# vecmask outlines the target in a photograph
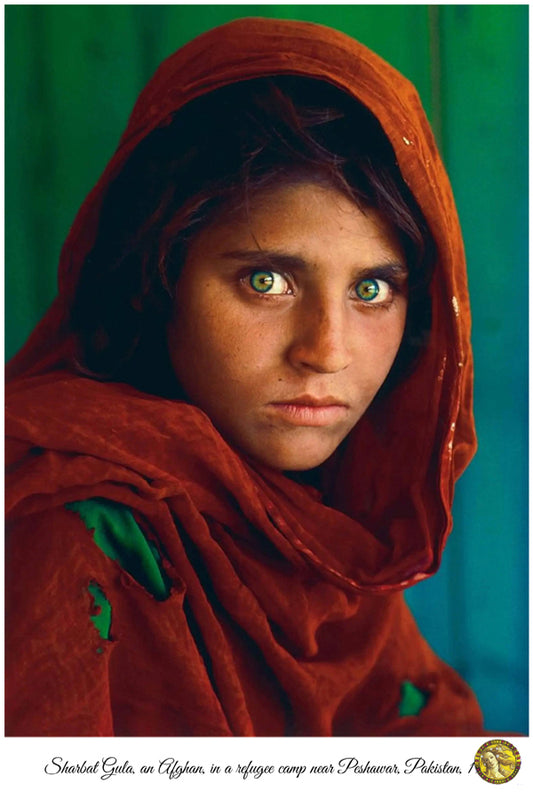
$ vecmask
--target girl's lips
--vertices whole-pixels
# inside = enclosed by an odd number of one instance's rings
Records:
[[[298,400],[283,402],[274,402],[268,405],[273,411],[276,416],[294,425],[305,427],[319,427],[331,425],[343,420],[346,416],[348,412],[348,407],[337,400],[332,402],[328,398],[320,404],[313,402]]]

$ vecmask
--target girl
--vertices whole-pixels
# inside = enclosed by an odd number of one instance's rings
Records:
[[[450,527],[453,484],[474,453],[468,304],[462,240],[449,185],[415,91],[396,71],[349,37],[314,24],[254,19],[237,21],[202,35],[165,61],[139,98],[114,158],[82,207],[61,254],[59,295],[53,307],[11,365],[8,395],[8,596],[7,731],[13,735],[239,735],[473,735],[481,731],[480,709],[468,687],[425,644],[403,600],[402,590],[436,572]]]

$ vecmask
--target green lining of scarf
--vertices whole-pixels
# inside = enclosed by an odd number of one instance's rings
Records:
[[[111,616],[111,606],[102,589],[95,582],[90,582],[88,589],[93,598],[96,611],[94,615],[90,615],[90,618],[102,639],[110,640]],[[102,652],[100,648],[98,652]]]
[[[399,706],[399,716],[403,717],[408,716],[418,716],[427,703],[428,698],[428,694],[419,689],[409,681],[404,681],[401,686],[401,700]]]
[[[94,531],[93,537],[96,544],[106,555],[115,561],[158,600],[165,600],[170,595],[170,582],[162,567],[161,557],[155,545],[146,538],[129,509],[123,505],[101,498],[94,498],[69,503],[64,507],[79,514],[88,530]]]

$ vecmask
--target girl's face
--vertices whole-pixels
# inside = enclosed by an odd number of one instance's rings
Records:
[[[169,350],[174,370],[189,399],[204,410],[229,442],[257,461],[279,470],[307,470],[324,462],[358,422],[385,380],[399,348],[405,324],[407,301],[407,270],[402,249],[393,231],[375,211],[362,211],[338,190],[309,182],[273,190],[261,196],[246,218],[223,220],[202,231],[192,243],[177,286],[175,311],[168,329]]]

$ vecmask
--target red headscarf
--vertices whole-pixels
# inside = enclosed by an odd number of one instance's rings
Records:
[[[469,310],[463,245],[451,189],[418,97],[411,84],[376,55],[344,34],[310,23],[244,18],[203,34],[166,60],[141,94],[114,157],[79,212],[61,254],[58,296],[50,311],[10,366],[7,413],[9,474],[6,507],[13,529],[14,562],[20,571],[13,612],[25,677],[15,680],[14,731],[61,733],[199,734],[469,734],[479,730],[479,711],[467,688],[451,670],[436,659],[418,633],[398,591],[435,572],[450,528],[453,484],[474,453],[475,443],[471,403],[472,371]],[[362,102],[379,120],[394,149],[403,176],[423,212],[437,246],[437,263],[431,287],[432,323],[430,341],[416,369],[351,433],[336,480],[334,508],[278,472],[249,465],[223,440],[200,409],[144,394],[129,387],[75,376],[68,366],[73,343],[64,323],[82,265],[93,244],[104,192],[141,140],[190,100],[234,81],[277,74],[303,75],[330,82]],[[18,705],[35,678],[35,650],[50,648],[50,642],[40,637],[28,656],[28,607],[38,575],[24,566],[36,549],[46,561],[50,582],[57,587],[54,565],[69,565],[75,593],[91,577],[104,586],[114,612],[113,639],[101,657],[98,670],[81,667],[82,655],[63,657],[83,673],[70,676],[68,699],[80,711],[63,724],[51,705],[45,728]],[[72,544],[64,503],[100,496],[127,506],[158,541],[175,588],[164,604],[136,594],[116,565],[96,550],[90,537]],[[426,705],[419,715],[397,715],[404,686],[416,686]],[[39,518],[57,522],[45,540],[31,535]],[[58,588],[62,603],[77,605]]]

